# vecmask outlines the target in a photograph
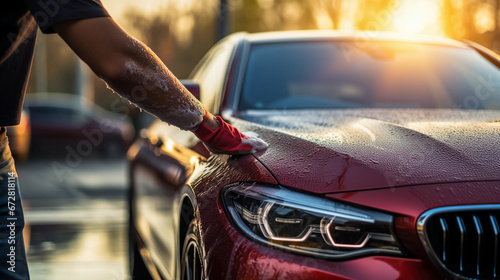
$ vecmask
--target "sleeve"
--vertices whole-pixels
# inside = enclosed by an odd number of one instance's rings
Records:
[[[109,17],[108,13],[103,6],[100,0],[24,0],[25,4],[31,12],[38,25],[43,33],[54,33],[53,25],[57,23],[69,20],[74,20],[101,17]]]

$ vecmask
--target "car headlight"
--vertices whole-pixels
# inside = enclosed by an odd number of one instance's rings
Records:
[[[281,187],[242,183],[236,186],[225,188],[222,193],[222,198],[225,209],[236,225],[245,235],[257,241],[265,244],[294,252],[326,258],[351,258],[365,255],[382,254],[402,255],[402,250],[395,236],[393,226],[393,216],[387,214],[359,208],[327,199],[289,190]]]

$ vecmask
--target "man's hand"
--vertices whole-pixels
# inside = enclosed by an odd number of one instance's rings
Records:
[[[192,132],[202,141],[203,141],[209,150],[214,153],[235,155],[252,153],[267,148],[268,144],[256,137],[252,136],[248,136],[241,133],[234,127],[227,123],[219,116],[215,117],[207,111],[203,121],[197,129]]]

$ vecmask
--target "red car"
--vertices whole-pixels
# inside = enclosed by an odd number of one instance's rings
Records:
[[[158,121],[145,131],[129,151],[131,181],[130,196],[130,254],[132,274],[137,279],[327,279],[500,279],[500,63],[494,53],[473,43],[426,37],[404,38],[396,34],[376,33],[345,34],[333,32],[308,31],[255,34],[240,33],[228,37],[216,45],[197,66],[186,85],[214,114],[218,114],[242,131],[253,131],[270,144],[267,150],[244,156],[211,155],[192,134]]]
[[[94,103],[74,94],[48,93],[39,98],[31,95],[25,102],[24,108],[29,111],[31,119],[31,133],[32,139],[31,144],[32,150],[36,153],[45,155],[62,154],[78,157],[85,157],[97,151],[102,155],[111,157],[122,155],[130,146],[134,140],[135,130],[127,116],[105,110]]]

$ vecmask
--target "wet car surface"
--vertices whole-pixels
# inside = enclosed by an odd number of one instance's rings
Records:
[[[244,156],[211,155],[192,134],[160,122],[155,122],[129,150],[131,185],[129,190],[131,271],[134,276],[165,279],[499,279],[500,163],[500,96],[495,83],[500,77],[499,64],[496,55],[477,45],[438,38],[405,39],[392,34],[370,35],[360,44],[359,34],[349,35],[325,32],[238,34],[229,37],[213,48],[194,71],[190,79],[199,85],[200,99],[212,113],[218,114],[242,131],[253,131],[270,144],[267,150]]]

